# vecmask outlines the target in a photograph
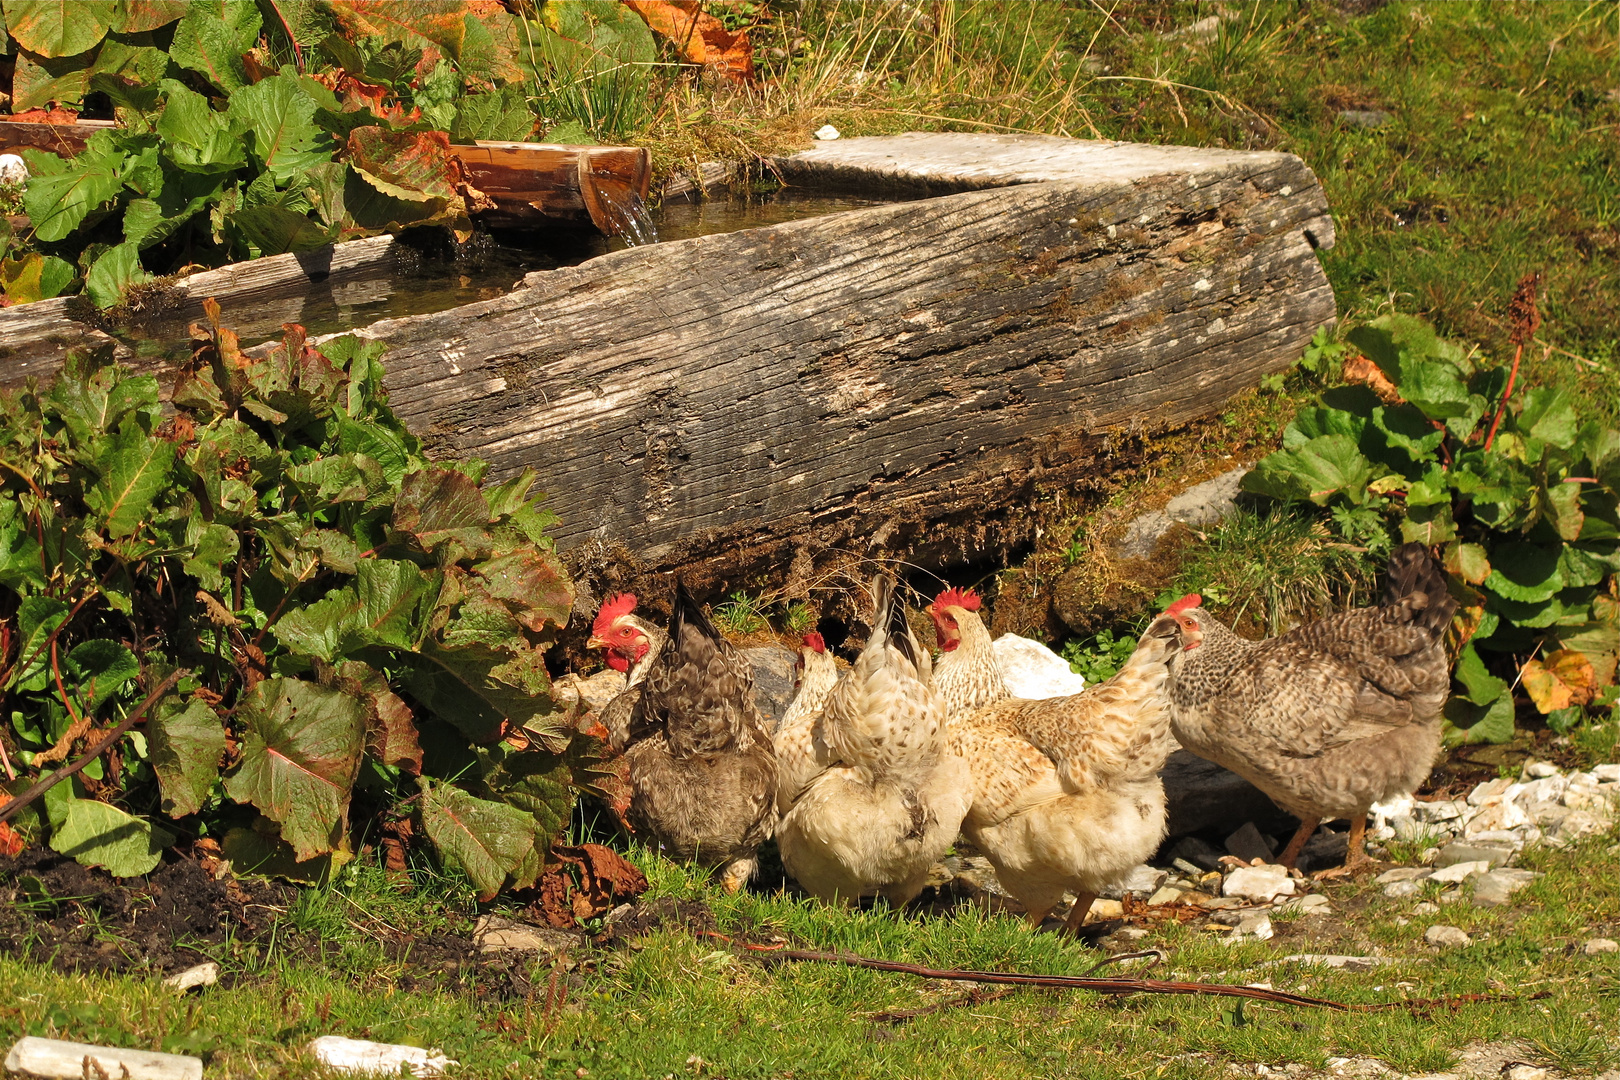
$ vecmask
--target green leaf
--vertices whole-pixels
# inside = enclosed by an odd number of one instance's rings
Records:
[[[105,803],[84,799],[75,799],[68,805],[65,822],[52,834],[51,847],[59,853],[70,856],[83,865],[103,867],[114,876],[127,877],[146,874],[157,866],[163,850],[176,840],[171,833]]]
[[[43,396],[66,427],[74,447],[88,451],[98,448],[107,433],[119,428],[126,418],[154,424],[159,413],[157,379],[150,375],[132,376],[117,367],[109,351],[101,350],[89,353],[70,353],[58,378]]]
[[[109,34],[97,51],[91,70],[92,78],[97,75],[108,76],[148,86],[162,78],[169,65],[168,55],[157,47],[150,32],[121,33],[116,31]]]
[[[249,802],[281,826],[281,833],[302,861],[333,849],[340,841],[350,794],[365,743],[365,714],[360,703],[339,691],[301,680],[277,677],[261,682],[243,697],[236,716],[244,724],[241,768],[225,781],[227,794],[237,802]]]
[[[59,258],[32,252],[19,259],[0,260],[0,287],[13,305],[33,302],[57,296],[70,285],[75,275],[73,265]]]
[[[1498,545],[1492,552],[1492,572],[1485,580],[1484,587],[1506,599],[1525,602],[1537,602],[1551,599],[1567,583],[1559,569],[1563,546],[1552,547],[1519,542]]]
[[[17,659],[7,688],[36,691],[44,689],[50,676],[50,654],[48,643],[51,633],[65,621],[70,607],[62,600],[41,596],[31,596],[23,599],[17,609],[18,641]]]
[[[166,440],[147,436],[137,423],[125,422],[111,441],[110,455],[101,477],[85,497],[88,504],[103,516],[105,530],[114,540],[135,533],[152,513],[154,499],[168,484],[175,453],[174,444]]]
[[[1579,706],[1572,706],[1550,712],[1545,718],[1548,728],[1558,734],[1564,734],[1572,730],[1579,725],[1584,717],[1584,709]]]
[[[41,549],[29,526],[29,516],[15,499],[0,500],[0,585],[26,596],[30,590],[44,587],[46,580],[41,555]]]
[[[99,308],[106,309],[119,303],[128,287],[152,280],[140,263],[140,244],[133,242],[126,242],[112,248],[95,261],[85,278],[85,291]]]
[[[234,92],[247,85],[245,70],[241,57],[255,46],[261,26],[261,17],[254,0],[192,0],[176,28],[170,50],[170,57],[182,67],[199,72],[224,92]]]
[[[1472,405],[1472,396],[1460,373],[1453,365],[1428,361],[1416,361],[1403,364],[1402,378],[1397,385],[1402,397],[1418,408],[1430,419],[1441,420],[1469,415]]]
[[[1346,435],[1359,442],[1367,424],[1365,417],[1338,407],[1319,407],[1302,409],[1284,431],[1283,442],[1284,449],[1296,449],[1321,436],[1335,434]],[[1375,396],[1370,395],[1375,406],[1378,401]]]
[[[1565,450],[1574,446],[1579,430],[1579,418],[1568,393],[1562,387],[1533,387],[1525,393],[1522,407],[1516,419],[1517,431]]]
[[[326,884],[334,871],[351,860],[346,852],[336,851],[300,861],[291,845],[281,838],[274,822],[260,816],[251,828],[235,828],[228,831],[221,845],[223,855],[230,860],[233,871],[238,874],[256,874],[281,878],[296,884],[317,886]]]
[[[180,170],[210,174],[224,174],[239,167],[246,162],[244,142],[232,129],[227,116],[214,110],[206,97],[191,90],[178,80],[164,78],[159,85],[164,97],[164,106],[154,129],[164,139],[167,156]],[[216,193],[225,181],[221,176],[211,183]]]
[[[425,201],[432,198],[449,200],[457,196],[456,185],[460,177],[460,168],[450,151],[448,137],[441,131],[414,132],[394,131],[376,126],[356,128],[347,136],[351,165],[380,191],[395,198],[413,201]]]
[[[536,118],[521,87],[512,84],[494,92],[463,97],[459,103],[452,133],[455,142],[465,144],[479,140],[512,141],[526,140],[533,131]]]
[[[483,580],[489,595],[503,602],[525,628],[537,632],[543,630],[548,622],[556,628],[565,625],[572,609],[574,593],[571,581],[556,558],[546,553],[529,550],[520,550],[477,564],[473,569]]]
[[[500,745],[489,753],[484,776],[484,784],[504,802],[525,811],[532,817],[540,846],[546,848],[567,827],[574,800],[574,770],[565,756],[536,750],[510,751]]]
[[[314,122],[316,103],[304,89],[299,78],[291,74],[278,74],[241,89],[231,95],[227,114],[238,131],[252,132],[254,154],[277,184],[283,185],[307,169],[331,159],[331,146]]]
[[[18,49],[12,83],[14,99],[12,107],[18,111],[45,107],[54,102],[64,106],[78,107],[88,89],[94,58],[90,53],[53,59]]]
[[[435,783],[426,778],[416,780],[422,793],[420,814],[427,834],[446,863],[461,869],[473,884],[482,900],[490,899],[502,888],[508,874],[517,868],[533,850],[535,838],[532,817],[522,811],[502,803],[479,799],[448,783]]]
[[[1507,683],[1487,671],[1473,644],[1469,642],[1459,654],[1454,676],[1464,687],[1463,697],[1471,703],[1482,706],[1491,704],[1503,695],[1508,689]]]
[[[492,519],[488,503],[472,478],[456,470],[430,467],[408,475],[404,480],[393,512],[393,524],[396,529],[412,535],[425,551],[433,551],[442,544],[453,541],[470,550],[476,550],[486,542],[488,526]]]
[[[332,243],[337,239],[337,232],[302,213],[276,206],[248,206],[228,215],[226,219],[257,252],[259,257],[295,252],[312,251]]]
[[[1585,516],[1581,504],[1581,489],[1578,483],[1555,483],[1550,484],[1545,492],[1544,507],[1547,516],[1561,537],[1567,541],[1574,541],[1580,538],[1585,521]]]
[[[5,12],[8,34],[23,47],[47,57],[65,57],[85,52],[100,42],[112,25],[118,6],[115,0],[5,0]]]
[[[1444,709],[1446,729],[1445,742],[1449,745],[1487,743],[1499,744],[1512,740],[1515,727],[1515,709],[1511,694],[1504,694],[1485,706],[1476,705],[1463,698],[1454,697],[1448,700]]]
[[[66,674],[72,677],[76,694],[81,700],[83,714],[94,714],[103,703],[130,683],[139,675],[140,665],[133,653],[122,644],[108,639],[92,639],[75,646],[67,655]]]
[[[159,783],[164,813],[172,817],[181,817],[199,812],[207,800],[219,776],[219,763],[227,748],[224,728],[218,715],[202,700],[193,698],[181,708],[176,697],[166,698],[149,725],[150,763]]]
[[[1610,569],[1600,555],[1573,544],[1565,544],[1559,553],[1558,572],[1567,587],[1576,587],[1597,585],[1606,577]],[[1612,559],[1615,553],[1610,546],[1604,553]]]
[[[1307,500],[1323,506],[1334,496],[1342,494],[1353,503],[1360,504],[1367,499],[1367,486],[1374,477],[1374,467],[1360,451],[1353,439],[1345,434],[1318,436],[1296,449],[1279,451],[1268,456],[1243,478],[1242,489],[1286,501]]]
[[[406,683],[415,697],[434,714],[456,726],[475,743],[489,743],[497,738],[505,719],[547,742],[549,749],[561,749],[567,741],[559,713],[549,695],[549,682],[540,650],[527,648],[501,648],[479,643],[448,647],[431,639],[424,642]]]
[[[114,31],[130,32],[151,31],[167,25],[183,17],[189,5],[188,0],[123,0],[121,15],[115,15],[113,26]]]
[[[1444,543],[1457,537],[1449,501],[1419,506],[1410,506],[1400,525],[1403,543],[1420,542],[1426,545],[1434,545]]]
[[[31,175],[23,196],[24,209],[29,217],[37,239],[50,242],[64,239],[82,224],[91,213],[112,200],[124,185],[125,155],[113,142],[108,131],[97,131],[87,142],[86,149],[63,171],[51,174],[36,172]],[[30,157],[31,170],[36,158]]]
[[[1411,405],[1379,406],[1373,413],[1373,424],[1384,436],[1386,444],[1405,453],[1406,457],[1415,462],[1425,462],[1431,459],[1444,438],[1445,432],[1434,427],[1420,410]]]

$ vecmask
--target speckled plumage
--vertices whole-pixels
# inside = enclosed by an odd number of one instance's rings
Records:
[[[832,764],[832,755],[819,736],[818,724],[822,708],[839,678],[837,667],[832,654],[808,646],[801,650],[803,669],[797,694],[785,712],[773,739],[777,763],[777,805],[779,813],[785,814],[809,781]]]
[[[1184,656],[1174,672],[1170,693],[1173,732],[1184,747],[1247,778],[1287,811],[1310,823],[1319,818],[1362,818],[1372,803],[1414,790],[1429,773],[1440,743],[1441,710],[1450,688],[1449,665],[1442,638],[1456,607],[1437,564],[1421,544],[1404,545],[1392,555],[1381,604],[1327,617],[1258,643],[1240,638],[1196,605],[1182,613],[1194,621],[1202,640]]]
[[[963,824],[967,836],[990,859],[1002,884],[1029,909],[1036,923],[1071,890],[1078,896],[1069,928],[1077,928],[1097,893],[1149,857],[1164,838],[1166,801],[1158,773],[1171,749],[1165,689],[1169,665],[1180,655],[1179,625],[1163,617],[1150,626],[1124,668],[1110,680],[1071,696],[1038,700],[1009,699],[951,719],[951,746],[968,761],[973,781],[973,804]]]
[[[991,635],[976,612],[955,604],[941,605],[951,593],[945,593],[928,610],[934,618],[943,649],[948,634],[956,638],[954,646],[942,652],[934,662],[931,684],[943,703],[948,717],[979,708],[1007,699],[1011,694],[1003,678],[993,650]]]
[[[722,884],[734,891],[753,874],[757,845],[770,837],[775,821],[775,758],[754,701],[750,666],[716,630],[679,581],[668,636],[632,669],[630,686],[603,711],[611,742],[627,761],[632,793],[628,817],[637,834],[672,858],[719,868]]]
[[[876,614],[873,632],[852,668],[834,685],[813,725],[810,743],[812,758],[787,767],[812,774],[784,810],[777,836],[784,866],[807,891],[823,899],[848,902],[877,892],[898,906],[919,893],[930,869],[955,839],[969,800],[969,777],[965,763],[946,748],[944,708],[928,685],[929,660],[906,626],[904,607],[888,577],[874,582]]]

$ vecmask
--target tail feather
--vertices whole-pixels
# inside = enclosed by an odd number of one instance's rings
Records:
[[[875,600],[874,633],[881,633],[888,643],[898,650],[915,669],[920,665],[906,615],[906,606],[892,578],[884,575],[877,578],[874,583]]]
[[[1449,593],[1444,572],[1424,544],[1413,542],[1396,549],[1390,556],[1381,605],[1387,607],[1396,606],[1420,593],[1424,596],[1421,604],[1413,604],[1413,622],[1437,635],[1444,632],[1455,612],[1458,603]]]
[[[682,627],[689,625],[704,637],[711,641],[721,641],[721,636],[710,620],[685,587],[683,580],[677,577],[670,626],[670,637],[672,641],[680,642]]]

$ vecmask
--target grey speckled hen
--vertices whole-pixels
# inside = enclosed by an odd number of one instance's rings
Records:
[[[602,713],[612,746],[624,756],[632,790],[628,818],[637,835],[673,859],[715,867],[727,892],[739,889],[755,872],[757,846],[770,837],[775,823],[775,756],[754,701],[750,668],[746,660],[717,631],[679,581],[667,636],[656,651],[643,651],[630,671],[630,685]]]
[[[1415,790],[1428,775],[1440,745],[1441,711],[1451,683],[1443,636],[1456,608],[1438,564],[1422,544],[1411,543],[1392,553],[1381,603],[1321,619],[1259,643],[1240,638],[1202,609],[1197,595],[1185,598],[1166,611],[1182,621],[1186,652],[1174,671],[1170,693],[1173,732],[1184,747],[1245,777],[1303,823],[1281,858],[1291,867],[1321,819],[1348,818],[1352,825],[1347,868],[1364,859],[1365,814],[1373,803]]]

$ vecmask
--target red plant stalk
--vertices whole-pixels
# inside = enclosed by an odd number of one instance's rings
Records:
[[[1516,349],[1505,391],[1496,411],[1483,448],[1488,451],[1492,445],[1506,407],[1512,395],[1524,347],[1521,342]]]
[[[1505,390],[1494,416],[1483,448],[1488,451],[1491,447],[1508,403],[1512,396],[1525,345],[1535,334],[1541,322],[1537,301],[1537,292],[1543,276],[1537,271],[1521,278],[1510,303],[1509,314],[1514,324],[1510,339],[1515,344],[1516,349]]]

